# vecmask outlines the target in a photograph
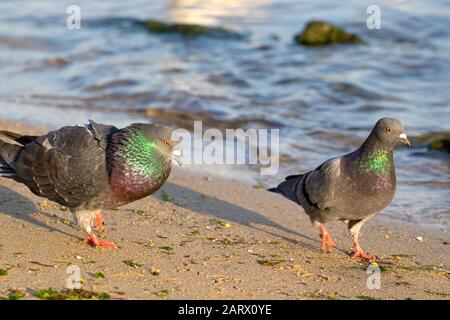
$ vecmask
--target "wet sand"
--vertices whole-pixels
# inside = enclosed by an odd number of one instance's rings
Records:
[[[0,269],[8,271],[0,277],[0,298],[15,292],[25,299],[34,299],[39,290],[52,289],[59,292],[66,287],[68,265],[75,265],[80,267],[83,290],[108,293],[110,299],[409,299],[450,299],[449,248],[450,238],[448,233],[404,224],[379,216],[368,222],[362,229],[361,244],[369,253],[377,255],[377,262],[381,269],[381,289],[370,290],[366,287],[368,262],[350,259],[351,242],[343,223],[333,223],[328,226],[337,246],[332,254],[321,253],[318,233],[298,206],[282,197],[240,182],[194,174],[185,169],[175,168],[168,181],[158,193],[117,210],[104,212],[106,227],[105,239],[117,242],[120,248],[116,250],[90,247],[82,243],[83,233],[74,223],[71,213],[57,205],[35,196],[24,186],[0,177]],[[0,128],[27,133],[43,133],[46,129],[0,121]],[[424,238],[423,243],[417,240],[418,235]]]

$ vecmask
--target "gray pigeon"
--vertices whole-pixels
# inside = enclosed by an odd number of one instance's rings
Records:
[[[10,178],[25,185],[35,194],[70,208],[79,226],[88,233],[89,238],[84,241],[94,246],[117,248],[116,243],[99,240],[92,230],[95,221],[99,232],[105,231],[101,209],[110,209],[121,206],[150,195],[161,187],[168,177],[171,169],[171,160],[176,158],[176,142],[172,140],[172,130],[164,125],[154,124],[133,124],[122,129],[113,126],[100,124],[90,120],[87,126],[66,126],[42,136],[27,136],[0,130],[0,136],[15,142],[13,144],[0,138],[0,176]]]
[[[358,239],[361,227],[366,221],[388,205],[393,199],[396,189],[396,179],[393,156],[393,149],[396,143],[400,141],[410,146],[402,123],[398,119],[385,117],[379,120],[364,143],[356,150],[343,156],[330,159],[326,161],[314,170],[302,174],[289,176],[275,188],[268,190],[281,194],[285,197],[299,204],[309,216],[312,222],[319,227],[322,240],[321,250],[330,252],[334,244],[330,235],[323,224],[330,221],[346,221],[354,244],[354,253],[352,258],[374,259],[361,249]]]

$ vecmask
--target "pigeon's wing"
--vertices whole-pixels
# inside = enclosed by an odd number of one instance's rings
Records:
[[[92,120],[89,120],[89,123],[88,128],[92,133],[94,137],[99,143],[99,144],[102,148],[106,150],[107,144],[109,140],[110,135],[115,132],[119,130],[117,127],[109,125],[99,124]]]
[[[62,128],[39,137],[24,146],[15,162],[17,180],[24,183],[36,194],[69,207],[77,207],[89,200],[103,190],[109,183],[105,157],[105,151],[95,134],[89,127],[73,126]]]
[[[308,200],[317,207],[322,210],[332,207],[334,203],[334,198],[336,183],[341,174],[341,158],[334,158],[325,162],[320,166],[306,175],[305,179],[303,192],[306,193]]]

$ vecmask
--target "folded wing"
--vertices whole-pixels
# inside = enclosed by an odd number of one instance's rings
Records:
[[[51,132],[44,136],[38,137],[24,146],[14,163],[16,172],[15,179],[24,183],[36,194],[69,207],[77,207],[90,200],[108,186],[109,180],[107,172],[103,137],[99,140],[92,129],[79,126],[70,126]]]

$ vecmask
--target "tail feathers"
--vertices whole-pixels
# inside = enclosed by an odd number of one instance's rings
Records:
[[[0,176],[3,177],[11,177],[15,175],[15,170],[8,165],[4,160],[0,158]]]
[[[0,130],[0,136],[3,136],[16,142],[22,145],[24,145],[33,141],[37,138],[37,136],[33,136],[23,135],[16,133],[13,132]]]
[[[268,191],[278,193],[282,195],[288,199],[295,202],[298,202],[297,197],[297,191],[298,185],[301,181],[301,177],[304,175],[299,175],[295,176],[289,176],[289,179],[284,181],[277,186],[276,188],[272,188],[268,189]]]
[[[5,177],[12,177],[16,174],[14,162],[17,156],[23,147],[15,144],[11,144],[0,140],[0,176]]]
[[[294,175],[290,175],[285,178],[285,180],[290,180],[296,178],[302,177],[304,174],[298,174]]]

